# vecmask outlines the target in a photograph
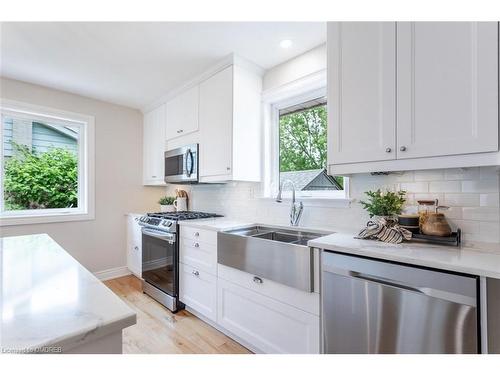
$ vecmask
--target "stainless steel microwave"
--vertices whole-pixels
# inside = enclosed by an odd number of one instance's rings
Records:
[[[186,146],[171,150],[165,152],[165,183],[198,183],[198,168],[199,144],[192,144]]]

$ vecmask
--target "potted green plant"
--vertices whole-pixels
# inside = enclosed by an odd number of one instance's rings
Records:
[[[160,198],[158,202],[160,205],[160,211],[163,212],[174,212],[175,210],[174,201],[175,203],[176,198],[172,196],[164,196]]]
[[[390,222],[393,222],[397,220],[397,215],[401,214],[406,198],[406,191],[383,191],[379,190],[365,192],[368,198],[367,201],[359,201],[365,210],[366,209],[370,216],[370,218],[374,217],[383,218]]]

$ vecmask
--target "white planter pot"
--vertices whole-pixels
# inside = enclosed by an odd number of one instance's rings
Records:
[[[174,205],[160,205],[160,211],[163,212],[175,212],[176,210]]]

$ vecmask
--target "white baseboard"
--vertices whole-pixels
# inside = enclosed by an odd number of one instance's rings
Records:
[[[129,275],[131,274],[131,271],[125,266],[121,266],[123,267],[119,267],[100,271],[94,272],[94,274],[99,280],[103,281]]]

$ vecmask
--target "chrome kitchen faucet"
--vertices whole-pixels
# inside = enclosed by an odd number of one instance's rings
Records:
[[[288,183],[292,186],[292,201],[290,209],[290,224],[293,226],[298,226],[303,210],[303,202],[296,202],[295,187],[294,183],[290,180],[284,180],[280,185],[278,194],[276,198],[276,202],[281,203],[282,201],[282,193],[284,185]]]

